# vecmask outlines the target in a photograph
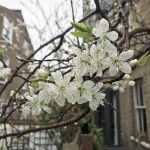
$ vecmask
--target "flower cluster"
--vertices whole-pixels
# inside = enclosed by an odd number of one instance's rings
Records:
[[[97,73],[97,76],[102,76],[103,74],[103,70],[109,69],[109,72],[110,76],[115,76],[120,71],[127,74],[130,73],[131,73],[131,67],[129,63],[128,62],[129,59],[133,56],[134,52],[133,50],[129,50],[118,53],[117,48],[114,44],[110,43],[118,39],[118,35],[117,32],[114,31],[108,32],[109,28],[109,24],[107,20],[103,19],[101,19],[96,28],[93,29],[93,34],[97,37],[99,37],[95,44],[89,45],[85,45],[85,48],[86,49],[82,50],[76,47],[73,47],[74,53],[76,54],[76,58],[75,56],[74,60],[76,74],[84,75],[88,73],[90,73],[91,77],[94,73]]]
[[[95,39],[92,43],[84,44],[84,48],[80,48],[73,46],[72,48],[75,55],[72,62],[73,69],[72,72],[68,73],[64,75],[59,71],[53,72],[49,78],[52,80],[48,81],[38,81],[38,89],[35,93],[30,86],[30,92],[25,96],[27,101],[22,107],[25,116],[32,112],[33,115],[39,115],[42,110],[46,112],[51,113],[51,108],[55,102],[58,106],[64,106],[65,103],[76,104],[74,103],[82,104],[88,102],[89,106],[92,110],[96,110],[99,105],[104,105],[105,94],[101,90],[103,85],[104,84],[100,82],[96,83],[90,80],[83,80],[84,75],[88,75],[91,77],[94,75],[102,77],[107,70],[112,78],[121,72],[127,74],[131,73],[131,64],[129,62],[134,53],[133,50],[129,50],[118,52],[117,48],[115,45],[115,43],[118,38],[118,33],[114,31],[109,31],[109,22],[105,19],[101,19],[100,21],[93,30],[92,33],[96,40]],[[118,89],[122,92],[127,85],[133,85],[133,81],[125,76],[123,80],[113,83],[113,89],[116,90]],[[37,74],[40,77],[47,77],[49,76],[47,71],[43,69],[38,69]],[[29,66],[29,70],[33,70],[33,66]]]
[[[53,83],[39,82],[38,91],[39,89],[38,94],[35,94],[34,90],[31,86],[30,89],[30,93],[26,94],[25,96],[28,101],[22,106],[23,115],[26,116],[32,112],[32,115],[36,115],[35,116],[40,114],[42,110],[48,113],[51,113],[51,109],[47,106],[54,104],[52,103],[56,103],[60,106],[64,106],[65,102],[67,102],[72,104],[79,103],[77,104],[82,104],[88,102],[89,102],[89,105],[92,110],[96,110],[99,105],[104,103],[103,100],[105,98],[105,94],[99,91],[101,89],[103,84],[99,83],[95,84],[90,80],[83,81],[82,77],[76,78],[72,81],[70,83],[71,78],[71,74],[67,74],[63,76],[61,72],[59,71],[55,71],[57,72],[52,73]]]
[[[9,78],[10,77],[12,73],[10,68],[6,67],[4,67],[2,62],[0,62],[0,78],[4,78],[2,79]]]
[[[129,86],[134,86],[135,85],[135,81],[132,81],[130,75],[126,74],[125,74],[122,80],[121,80],[114,82],[113,83],[113,89],[114,91],[119,90],[120,93],[123,93],[124,92],[126,87]]]

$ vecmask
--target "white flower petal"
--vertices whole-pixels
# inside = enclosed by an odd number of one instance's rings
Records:
[[[81,98],[77,101],[78,104],[82,104],[87,102],[87,99],[83,97],[79,97]]]
[[[55,84],[49,83],[49,87],[48,87],[50,92],[57,92],[58,89],[57,88]]]
[[[55,83],[59,85],[63,83],[63,79],[62,74],[58,69],[58,71],[51,73],[51,74],[55,81]]]
[[[60,106],[64,106],[65,102],[65,98],[63,94],[60,94],[56,97],[55,102]]]
[[[109,67],[111,63],[110,58],[107,57],[105,58],[101,61],[102,65],[102,70],[104,70]]]
[[[125,61],[129,59],[133,56],[134,52],[133,50],[130,50],[122,52],[119,56],[119,60]]]
[[[119,86],[115,85],[114,84],[113,89],[115,91],[119,89]]]
[[[97,110],[97,109],[99,105],[99,101],[95,100],[96,101],[91,101],[89,102],[89,106],[93,111]]]
[[[92,31],[93,34],[97,37],[101,36],[99,34],[99,32],[97,32],[97,28],[94,28]]]
[[[90,80],[88,80],[83,83],[83,87],[87,89],[91,89],[94,85],[94,83]]]
[[[116,41],[118,38],[118,33],[116,31],[112,31],[107,34],[108,38],[112,41]]]
[[[106,94],[99,92],[97,95],[97,99],[101,100],[105,98]]]
[[[130,81],[129,80],[128,85],[133,86],[135,85],[135,81]]]
[[[122,93],[126,90],[122,87],[119,87],[119,92]]]
[[[83,93],[82,98],[83,98],[87,101],[92,101],[92,95],[90,91],[89,90],[85,90]]]
[[[117,48],[111,43],[109,42],[111,41],[107,42],[107,44],[106,49],[109,56],[113,58],[116,57],[117,57]]]
[[[36,116],[40,114],[41,113],[41,109],[39,105],[34,104],[32,108],[32,115]]]
[[[116,75],[119,71],[119,70],[118,66],[114,65],[111,65],[109,69],[109,74],[112,76]]]
[[[47,106],[43,106],[43,108],[42,106],[43,110],[49,114],[51,114],[51,108],[50,108]]]
[[[126,62],[121,62],[119,68],[122,72],[127,73],[125,74],[131,73],[131,66]]]
[[[99,92],[103,85],[104,84],[100,82],[96,84],[92,89],[92,94],[95,94]]]
[[[71,77],[71,73],[67,73],[64,77],[64,80],[67,85],[70,81]]]
[[[95,54],[98,55],[98,59],[103,59],[106,55],[106,50],[102,49],[101,49],[98,51],[99,52]]]
[[[109,30],[109,23],[106,19],[102,18],[99,23],[98,26],[98,28],[101,33],[106,32]]]
[[[78,56],[82,55],[81,54],[81,50],[77,47],[73,46],[72,48],[74,53]]]

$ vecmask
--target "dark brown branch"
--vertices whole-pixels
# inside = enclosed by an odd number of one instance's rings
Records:
[[[133,29],[133,30],[129,32],[129,38],[130,40],[133,36],[134,38],[134,34],[135,35],[138,33],[146,32],[150,33],[150,27],[144,27],[146,28],[142,27],[138,27],[140,28]],[[123,37],[118,41],[118,45],[119,47],[122,46],[125,42],[125,37]]]
[[[125,29],[124,34],[125,44],[125,48],[128,49],[129,49],[129,43],[130,45],[129,40],[129,26],[127,17],[125,13],[125,11],[122,5],[120,0],[117,0],[119,7],[119,8],[121,15],[124,25]]]
[[[103,11],[100,6],[99,0],[94,0],[96,7],[97,14],[98,14],[103,18],[104,18],[109,21],[108,17],[106,15]]]
[[[0,136],[0,140],[1,139],[8,137],[12,137],[16,136],[19,137],[23,135],[31,133],[40,131],[45,130],[57,128],[64,126],[66,126],[78,121],[88,114],[90,112],[90,108],[88,107],[87,109],[78,115],[68,120],[62,121],[61,122],[49,125],[37,128],[35,128],[19,132],[20,133],[16,132],[18,133],[13,133],[7,134]]]
[[[31,54],[27,59],[28,60],[32,59],[33,56],[40,51],[40,50],[56,40],[60,38],[65,36],[65,34],[69,32],[73,27],[72,26],[67,29],[62,33],[53,38],[42,45]],[[0,92],[0,97],[4,91],[7,87],[12,81],[15,76],[22,67],[28,63],[29,62],[24,62],[17,67],[16,68],[16,69],[13,74],[7,82],[3,87],[1,91]],[[97,11],[95,10],[93,11],[79,21],[79,22],[83,22],[84,21],[90,17],[97,13]]]

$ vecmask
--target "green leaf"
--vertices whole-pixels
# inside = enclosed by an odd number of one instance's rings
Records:
[[[4,54],[2,50],[0,50],[0,60],[1,62],[4,58]]]
[[[141,66],[148,62],[148,61],[150,58],[150,54],[147,52],[144,54],[139,58],[137,63],[135,64]]]
[[[37,78],[34,78],[30,81],[33,83],[37,83],[41,81],[45,81],[45,79],[36,77]]]
[[[73,36],[81,38],[86,37],[90,35],[88,32],[71,32],[71,33]]]
[[[80,23],[72,23],[73,26],[77,31],[86,32],[90,33],[91,31],[90,27],[86,24]]]

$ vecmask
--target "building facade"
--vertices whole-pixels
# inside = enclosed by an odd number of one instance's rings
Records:
[[[150,81],[150,61],[147,62],[147,63],[140,67],[135,68],[131,75],[136,83],[134,87],[133,88],[129,88],[122,94],[120,94],[120,112],[121,128],[122,144],[124,149],[127,150],[145,150],[150,149],[150,85],[149,87]],[[150,2],[149,0],[145,0],[143,4],[143,0],[135,0],[133,1],[134,11],[132,8],[131,13],[129,16],[130,22],[130,23],[134,28],[140,26],[149,26],[150,22],[150,9],[149,11]],[[145,36],[142,37],[146,44],[142,45],[137,45],[133,47],[136,51],[144,49],[145,50],[149,52],[150,52],[150,39],[148,34],[146,39]],[[132,17],[135,15],[137,17]]]
[[[16,58],[19,57],[26,59],[33,51],[33,47],[23,18],[22,14],[20,10],[13,10],[0,6],[0,53],[4,53],[4,57],[3,60],[6,66],[11,68],[13,72],[20,63],[22,63]],[[56,150],[56,147],[52,141],[52,137],[50,135],[51,132],[47,131],[41,131],[43,132],[32,133],[27,135],[20,138],[19,139],[14,137],[12,138],[8,138],[7,141],[8,147],[6,147],[6,145],[5,140],[0,140],[0,149],[6,149],[15,150],[40,150],[45,149],[52,150]],[[16,112],[12,116],[9,120],[13,125],[13,127],[6,123],[7,131],[12,133],[13,132],[22,131],[30,128],[34,126],[35,127],[39,127],[39,124],[35,123],[30,120],[21,120],[20,117],[20,113]],[[9,84],[5,90],[0,98],[0,117],[2,113],[2,112],[10,97],[11,90],[16,90],[24,81],[23,79],[17,76],[15,76],[14,80]],[[26,78],[27,76],[28,75],[24,73],[28,70],[26,64],[20,71],[20,75]],[[7,81],[7,79],[0,78],[0,89],[1,91],[3,87]],[[4,135],[4,128],[3,124],[0,124],[0,135]],[[27,90],[27,86],[25,84],[23,88],[22,86],[21,92]],[[7,115],[11,110],[11,106],[10,108],[8,108],[5,114]]]
[[[24,24],[24,20],[23,18],[20,10],[11,10],[6,8],[2,6],[0,6],[0,36],[1,34],[0,43],[0,50],[4,55],[3,62],[9,67],[13,70],[15,70],[17,66],[18,66],[20,62],[17,59],[17,57],[21,57],[25,59],[27,56],[33,52],[33,48],[29,36],[28,32]],[[23,81],[22,79],[16,76],[14,80],[12,82],[7,88],[3,94],[0,98],[0,101],[2,105],[9,99],[10,95],[10,91],[11,89],[16,90],[20,85]],[[6,79],[0,79],[0,89],[2,89],[4,85],[7,81]],[[21,71],[20,73],[23,75],[23,74],[27,68],[27,66],[25,66]],[[25,90],[25,85],[23,89]]]
[[[104,136],[105,150],[145,150],[150,149],[150,85],[149,87],[150,81],[150,61],[142,66],[138,67],[134,69],[131,75],[133,79],[136,83],[133,88],[127,88],[123,94],[121,94],[110,89],[106,91],[107,95],[107,99],[111,104],[104,107],[100,107],[98,111],[94,115],[94,119],[97,127],[103,128]],[[127,9],[129,9],[127,13],[128,15],[128,19],[131,30],[137,27],[150,26],[150,10],[149,8],[150,4],[150,0],[123,0],[129,2],[132,6]],[[131,47],[136,51],[143,50],[150,52],[150,35],[143,36],[139,38],[145,42],[145,44],[137,44]],[[111,5],[112,1],[108,0],[104,1],[99,0],[100,3],[105,2]],[[101,4],[102,8],[106,6]],[[94,20],[88,22],[96,22]],[[134,41],[131,40],[131,45]]]

